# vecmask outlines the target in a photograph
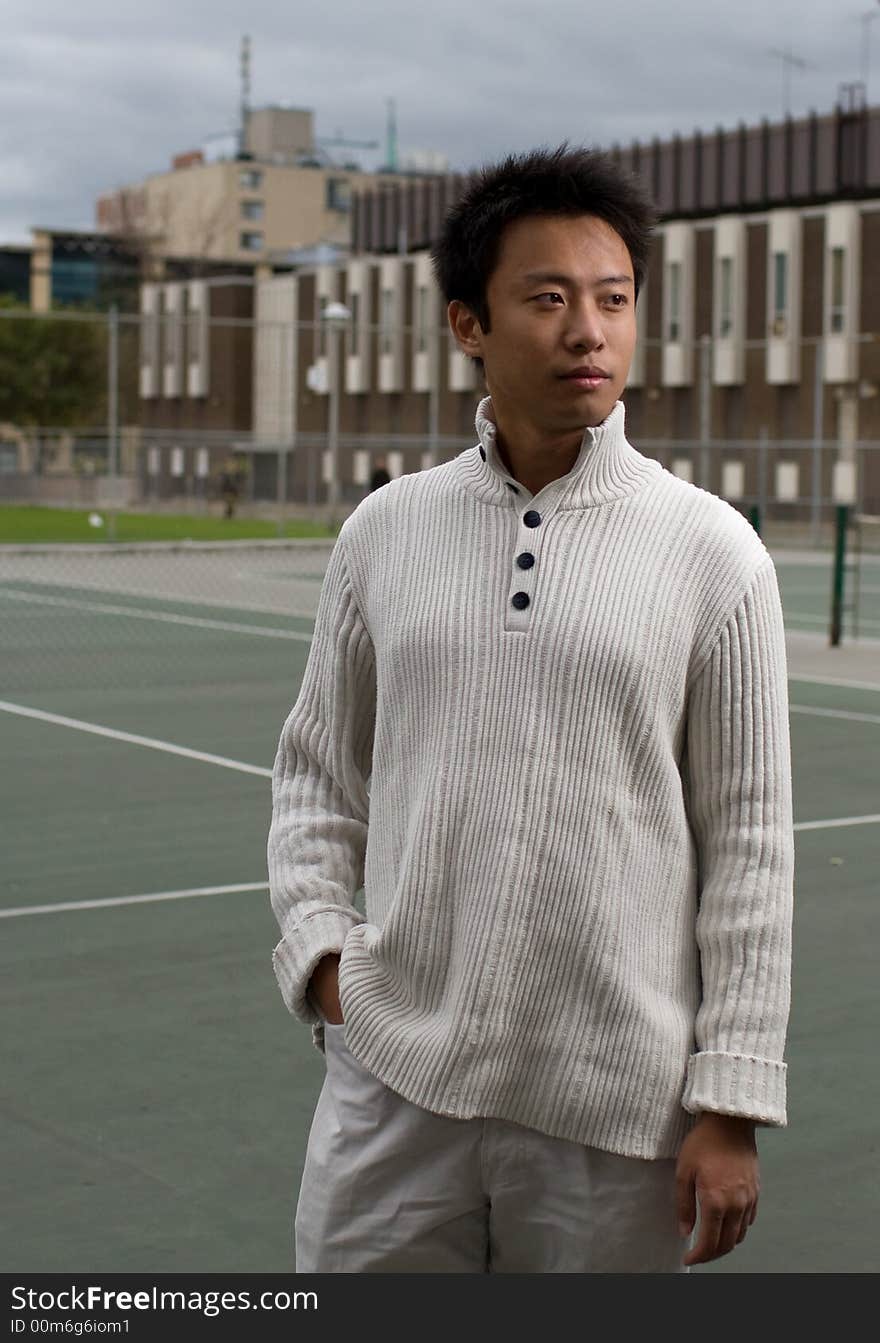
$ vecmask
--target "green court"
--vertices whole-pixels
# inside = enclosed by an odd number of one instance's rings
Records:
[[[308,1127],[324,1071],[308,1029],[288,1016],[275,985],[270,956],[278,935],[264,883],[271,768],[281,725],[299,690],[330,541],[186,548],[0,551],[2,793],[3,1263],[6,1272],[275,1272],[292,1268],[292,1221]],[[875,964],[880,928],[876,883],[880,818],[880,556],[863,557],[858,640],[827,648],[832,558],[823,552],[775,552],[788,629],[797,857],[794,985],[789,1047],[789,1129],[761,1132],[763,1192],[759,1218],[742,1248],[700,1272],[876,1271],[880,1199],[876,1179],[878,977]]]

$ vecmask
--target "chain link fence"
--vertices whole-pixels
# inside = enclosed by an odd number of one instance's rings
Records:
[[[262,518],[275,523],[279,537],[291,516],[340,522],[375,486],[377,464],[394,477],[446,461],[474,443],[473,412],[483,389],[472,365],[456,351],[448,331],[430,324],[367,324],[330,330],[325,323],[185,313],[172,317],[65,310],[42,315],[0,306],[0,502],[98,510],[113,516],[119,510]],[[742,340],[732,352],[722,340],[705,337],[679,346],[674,367],[667,367],[668,344],[642,334],[626,399],[628,429],[635,446],[677,474],[726,499],[756,521],[769,541],[823,547],[831,545],[836,505],[847,502],[856,518],[880,515],[880,443],[864,429],[879,422],[880,343],[871,332],[851,341],[847,383],[827,382],[820,338],[790,339],[781,354],[791,367],[780,375],[780,349],[766,340]],[[775,375],[799,379],[777,387],[765,380],[775,360]],[[253,304],[253,290],[239,285],[243,305]],[[159,342],[156,322],[170,330]],[[677,431],[656,432],[664,420]],[[865,535],[872,549],[876,528]]]

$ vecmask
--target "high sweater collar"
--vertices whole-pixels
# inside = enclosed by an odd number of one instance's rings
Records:
[[[520,508],[525,501],[540,500],[543,510],[554,505],[566,509],[591,507],[632,495],[663,471],[660,464],[638,452],[626,439],[624,430],[625,412],[623,401],[617,401],[606,419],[597,426],[585,428],[577,459],[569,473],[545,485],[535,496],[509,473],[500,456],[491,397],[486,395],[478,405],[475,422],[480,443],[458,455],[456,462],[462,483],[485,502]]]

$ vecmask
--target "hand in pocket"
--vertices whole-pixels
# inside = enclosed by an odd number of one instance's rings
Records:
[[[308,994],[314,1006],[328,1024],[339,1025],[344,1024],[339,994],[338,971],[340,956],[336,953],[325,955],[315,968],[309,981]]]

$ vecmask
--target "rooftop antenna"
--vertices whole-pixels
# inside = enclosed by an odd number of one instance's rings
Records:
[[[397,172],[397,138],[396,107],[394,98],[387,99],[388,107],[387,130],[387,167],[390,172]]]
[[[864,86],[866,104],[869,100],[868,93],[870,58],[870,26],[872,22],[880,18],[880,9],[862,11],[862,14],[850,16],[853,20],[857,19],[862,24],[862,35],[860,47],[861,69],[861,81]]]
[[[779,58],[782,62],[783,104],[783,116],[787,119],[790,115],[790,78],[792,65],[804,70],[811,68],[808,63],[793,55],[790,46],[784,49],[773,48],[768,51],[770,55]]]
[[[250,58],[251,54],[250,37],[246,35],[242,37],[240,61],[241,92],[239,144],[240,153],[244,154],[246,150],[247,128],[250,106],[250,94],[251,90],[250,75]]]

